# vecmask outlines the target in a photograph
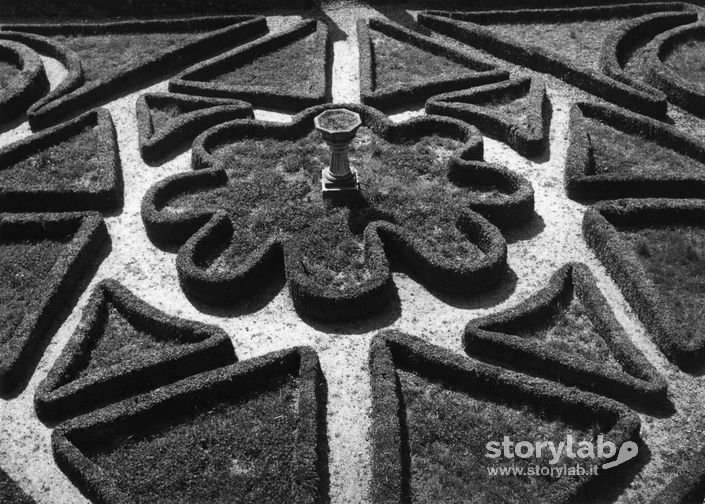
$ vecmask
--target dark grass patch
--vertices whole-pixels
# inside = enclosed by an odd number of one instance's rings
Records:
[[[705,144],[680,132],[677,128],[612,106],[583,103],[578,103],[571,109],[570,137],[565,170],[565,183],[568,196],[578,200],[590,200],[626,197],[699,197],[705,194]]]
[[[250,104],[237,100],[225,98],[211,98],[169,93],[148,93],[140,96],[136,104],[140,149],[143,159],[153,161],[163,157],[183,145],[190,143],[198,134],[219,123],[235,119],[253,117],[252,108]]]
[[[29,364],[35,352],[41,349],[49,336],[47,332],[62,304],[108,237],[104,222],[99,214],[1,214],[0,219],[0,270],[3,280],[0,289],[0,356],[0,392],[5,393],[14,389],[29,371]]]
[[[325,417],[326,387],[315,352],[302,347],[275,353],[198,375],[139,397],[137,401],[128,401],[70,421],[53,432],[52,442],[55,456],[59,465],[89,499],[105,502],[132,501],[147,502],[231,502],[234,496],[241,502],[288,502],[305,503],[324,502],[327,494],[326,437]]]
[[[508,73],[485,61],[455,49],[448,45],[389,21],[374,18],[367,20],[358,20],[357,28],[360,53],[360,82],[362,103],[385,109],[422,101],[435,94],[500,80],[508,77]]]
[[[229,337],[218,328],[169,316],[145,303],[115,281],[103,281],[96,287],[84,311],[81,323],[46,378],[38,387],[35,398],[36,410],[41,419],[54,421],[76,415],[135,394],[145,392],[189,375],[234,362],[236,358]]]
[[[705,23],[700,22],[674,28],[659,35],[650,45],[650,51],[647,56],[649,66],[647,78],[648,83],[662,90],[668,96],[668,100],[699,117],[705,117],[705,76],[703,50],[705,46]]]
[[[324,22],[307,19],[284,31],[265,37],[189,68],[169,82],[169,91],[216,97],[225,97],[245,100],[256,106],[272,107],[284,110],[297,110],[329,100],[329,72],[331,61],[328,28]]]
[[[0,124],[10,121],[25,112],[33,102],[37,100],[48,91],[49,85],[40,56],[29,48],[10,40],[3,40],[0,32]]]
[[[693,200],[624,200],[602,203],[586,213],[583,225],[586,239],[605,266],[656,343],[668,358],[687,371],[702,365],[705,348],[701,321],[705,303],[702,268],[705,242],[705,228],[701,225],[705,210],[700,202]]]
[[[650,42],[658,35],[677,26],[697,21],[698,16],[697,12],[668,12],[645,15],[621,24],[617,29],[610,31],[604,40],[600,52],[599,69],[607,75],[644,92],[651,94],[660,99],[665,99],[665,95],[659,90],[647,84],[648,68],[647,55],[649,51]]]
[[[638,402],[652,405],[666,401],[667,386],[664,379],[631,342],[630,338],[615,318],[588,268],[581,264],[571,263],[557,271],[544,289],[510,309],[469,322],[465,330],[465,348],[468,353],[490,358],[523,371],[602,394],[627,402]]]
[[[550,478],[546,477],[500,478],[488,476],[487,467],[501,464],[507,460],[486,458],[486,443],[504,438],[560,441],[569,433],[577,439],[593,440],[600,434],[619,443],[638,437],[639,419],[632,411],[613,401],[462,357],[447,350],[427,344],[420,339],[393,331],[379,334],[373,341],[370,353],[372,392],[372,443],[373,449],[371,498],[373,502],[484,502],[568,502],[590,479],[585,477]],[[584,467],[601,463],[600,459],[584,459]],[[515,461],[519,465],[537,463],[531,459]],[[582,459],[565,459],[572,464]]]
[[[421,13],[418,18],[420,24],[510,62],[538,72],[550,74],[569,84],[608,101],[652,117],[664,117],[667,108],[665,100],[605,75],[598,70],[602,44],[612,32],[622,30],[625,23],[634,18],[662,11],[684,11],[687,5],[678,3],[653,3],[649,4],[624,4],[569,8],[501,10],[468,12],[432,11]],[[527,36],[527,41],[516,35],[518,24],[523,26],[522,34]],[[603,25],[603,30],[595,30],[595,25]],[[497,26],[504,26],[504,30],[496,30]]]
[[[545,84],[540,78],[518,78],[459,91],[437,95],[428,100],[425,107],[427,113],[439,114],[457,118],[477,126],[486,134],[496,137],[510,146],[524,156],[536,156],[541,154],[547,146],[550,126],[550,105],[545,89]]]
[[[265,18],[250,16],[220,16],[199,18],[140,21],[116,21],[97,23],[27,24],[7,24],[0,26],[0,30],[40,36],[51,40],[50,44],[58,45],[65,55],[71,55],[81,61],[81,70],[75,67],[68,84],[61,89],[61,94],[54,92],[51,100],[29,111],[28,117],[32,128],[44,128],[90,108],[120,92],[139,87],[162,75],[185,67],[243,42],[266,31]]]
[[[357,316],[382,307],[388,298],[390,278],[387,256],[408,266],[424,284],[439,286],[443,291],[471,294],[495,282],[504,262],[504,241],[496,229],[470,209],[512,201],[519,192],[503,172],[488,173],[494,166],[470,161],[481,157],[481,138],[475,129],[449,119],[426,117],[395,125],[369,107],[345,105],[361,114],[363,124],[350,152],[351,164],[358,169],[361,182],[361,196],[343,205],[326,205],[320,191],[320,171],[328,165],[328,149],[313,128],[313,118],[331,105],[304,111],[288,125],[251,121],[235,121],[205,132],[194,144],[194,166],[199,172],[174,176],[153,187],[143,201],[142,216],[150,235],[157,243],[183,245],[177,258],[177,268],[185,292],[212,303],[233,302],[257,285],[264,271],[281,268],[285,263],[289,284],[297,309],[318,317],[337,318]],[[474,182],[494,192],[483,201],[475,191]]]
[[[649,504],[696,504],[705,501],[705,449],[701,449],[694,456],[679,466],[678,476],[669,482],[667,486],[654,497]]]
[[[0,502],[11,504],[33,504],[36,502],[28,496],[1,468],[0,471]]]
[[[111,210],[121,206],[123,185],[116,133],[110,113],[105,109],[97,109],[72,120],[36,134],[0,149],[0,209],[7,211]]]

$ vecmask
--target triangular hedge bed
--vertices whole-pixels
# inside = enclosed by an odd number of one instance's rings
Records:
[[[115,281],[105,280],[96,286],[83,312],[82,320],[56,362],[36,391],[35,402],[38,416],[42,419],[54,421],[75,415],[206,370],[235,362],[236,358],[229,337],[221,330],[215,327],[166,315],[143,301]]]

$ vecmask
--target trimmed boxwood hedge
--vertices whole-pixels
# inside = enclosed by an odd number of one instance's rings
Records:
[[[683,11],[686,4],[655,3],[651,4],[624,4],[586,7],[482,11],[472,12],[429,11],[420,13],[417,20],[420,24],[513,63],[538,72],[550,74],[566,82],[598,97],[638,112],[660,118],[666,116],[667,102],[605,75],[599,71],[564,59],[558,55],[541,47],[503,38],[493,33],[492,30],[474,22],[499,22],[540,20],[545,22],[554,20],[558,22],[573,19],[597,19],[614,16],[625,16],[644,15],[660,11]]]
[[[662,61],[677,45],[696,37],[700,40],[705,39],[705,23],[701,22],[678,27],[661,34],[650,44],[650,52],[647,60],[649,65],[647,76],[648,83],[662,90],[671,102],[700,117],[705,117],[705,85],[691,81],[681,76]]]
[[[83,168],[81,156],[88,154],[85,150],[90,149],[90,154],[95,161],[96,177],[86,181],[75,179],[62,180],[58,177],[45,182],[33,180],[31,170],[18,169],[13,177],[0,181],[0,211],[56,211],[79,210],[113,210],[122,206],[123,198],[123,181],[116,133],[110,112],[106,109],[101,108],[86,113],[74,119],[50,128],[0,149],[0,163],[6,171],[34,156],[41,156],[44,151],[59,146],[73,138],[84,134],[89,127],[96,136],[95,144],[84,145],[81,152],[67,152],[60,160],[60,165],[33,167],[34,171],[60,172],[65,169]]]
[[[193,374],[232,363],[237,360],[229,336],[217,327],[169,316],[144,302],[114,280],[104,280],[97,285],[84,309],[81,322],[45,379],[40,384],[34,397],[37,415],[43,420],[54,421],[76,415],[120,399],[155,388]],[[162,349],[155,355],[144,351],[115,364],[93,369],[85,376],[78,375],[94,358],[93,351],[101,338],[118,338],[125,336],[105,333],[111,305],[134,328],[158,340],[171,343],[172,347]]]
[[[41,59],[38,54],[27,47],[12,41],[4,40],[0,37],[0,61],[5,61],[16,67],[18,71],[16,75],[10,79],[6,86],[0,87],[0,124],[7,122],[25,112],[30,105],[48,91],[49,85]]]
[[[685,370],[698,369],[705,361],[705,334],[698,334],[691,338],[676,329],[677,325],[672,314],[653,283],[648,277],[632,246],[620,237],[615,226],[659,226],[677,223],[698,225],[705,222],[705,203],[697,200],[627,199],[600,203],[585,213],[583,223],[583,231],[586,241],[601,261],[657,345],[670,360]]]
[[[40,214],[0,214],[0,243],[9,248],[14,244],[48,239],[61,240],[63,249],[43,279],[40,287],[27,294],[30,298],[22,309],[21,318],[12,330],[12,336],[0,345],[0,393],[12,392],[32,370],[32,363],[43,349],[49,337],[48,333],[59,311],[71,296],[72,292],[109,239],[105,224],[99,213],[87,213]],[[10,314],[4,311],[8,308],[4,304],[0,309],[0,315],[7,320]],[[15,285],[19,280],[13,277],[6,285]]]
[[[476,126],[486,134],[498,138],[524,156],[528,157],[537,156],[543,153],[548,143],[550,107],[543,80],[537,77],[523,77],[481,86],[465,90],[441,94],[433,97],[426,102],[425,109],[427,113],[443,115],[460,119]],[[516,116],[497,111],[483,104],[504,99],[519,99],[526,96],[528,102],[524,122],[518,125]]]
[[[60,425],[52,434],[52,447],[57,464],[88,498],[97,503],[128,503],[141,496],[128,494],[128,483],[116,480],[113,474],[97,465],[81,450],[115,450],[133,434],[139,437],[148,436],[161,426],[167,429],[177,427],[200,413],[205,415],[223,404],[242,405],[290,376],[297,381],[298,395],[296,409],[292,414],[299,417],[291,434],[294,438],[288,447],[263,445],[260,452],[253,455],[254,463],[263,462],[273,450],[291,450],[290,474],[280,474],[276,481],[280,488],[258,488],[257,482],[244,477],[239,486],[256,484],[228,497],[238,499],[247,497],[246,489],[272,495],[288,495],[288,502],[299,504],[325,502],[328,493],[327,443],[326,420],[327,387],[315,352],[307,347],[295,347],[196,375],[181,381],[77,418]],[[171,487],[175,494],[162,495],[163,499],[182,503],[185,497],[179,493],[208,475],[210,467],[202,467],[186,481],[180,481],[177,488]],[[203,458],[207,432],[199,433],[198,423],[193,423],[183,448],[198,442],[194,457]],[[140,472],[157,480],[171,476],[161,474],[161,464],[148,463]],[[275,428],[276,415],[290,414],[285,411],[272,410],[261,420]],[[239,415],[230,415],[233,432],[240,432]],[[189,452],[183,453],[176,456],[189,458]],[[212,499],[217,489],[210,489]],[[212,449],[223,449],[214,443]],[[223,486],[234,482],[223,481]]]
[[[138,126],[140,152],[145,161],[155,161],[165,156],[180,145],[190,143],[203,131],[222,122],[243,118],[253,118],[252,106],[248,103],[242,101],[226,98],[212,98],[170,93],[149,93],[139,96],[136,105],[136,111]],[[161,130],[154,127],[153,112],[162,108],[171,108],[177,112]]]
[[[17,484],[14,480],[12,480],[0,467],[0,502],[8,504],[33,504],[36,502],[28,496]]]
[[[213,304],[228,304],[250,292],[264,280],[267,274],[284,264],[293,300],[299,311],[320,318],[351,318],[381,309],[390,298],[391,276],[386,255],[390,254],[403,263],[426,285],[443,291],[468,294],[481,291],[497,281],[506,262],[506,244],[498,230],[479,215],[463,207],[456,224],[483,253],[484,257],[470,264],[458,266],[434,253],[412,231],[384,220],[384,211],[365,206],[364,197],[348,203],[348,208],[330,207],[325,217],[296,239],[273,235],[267,239],[241,263],[213,271],[207,269],[208,258],[237,240],[239,231],[227,214],[207,206],[172,213],[167,207],[169,201],[183,194],[215,190],[228,185],[227,165],[213,152],[219,147],[241,139],[275,139],[279,141],[293,141],[304,137],[313,131],[313,118],[325,110],[343,106],[360,114],[364,125],[377,136],[392,143],[436,133],[449,136],[468,143],[450,162],[449,178],[461,187],[477,180],[481,185],[501,179],[516,191],[509,195],[497,195],[494,201],[471,203],[470,207],[484,213],[519,221],[532,217],[533,191],[525,179],[502,172],[491,165],[471,161],[482,156],[481,136],[475,129],[459,121],[433,116],[420,117],[395,125],[380,111],[361,105],[324,105],[303,111],[289,124],[244,120],[227,123],[208,130],[196,139],[193,149],[193,166],[196,172],[175,175],[158,183],[150,189],[143,200],[142,215],[150,239],[161,245],[181,245],[177,258],[177,269],[182,286],[187,294]],[[364,243],[365,263],[371,270],[369,279],[356,286],[333,294],[327,288],[309,279],[303,268],[302,255],[317,238],[337,229],[342,233],[352,224],[341,222],[346,211],[362,212],[361,217],[369,220],[361,234]]]
[[[9,40],[18,42],[42,54],[55,59],[61,63],[66,70],[66,75],[58,85],[32,104],[28,110],[28,117],[34,117],[40,109],[52,101],[80,87],[84,81],[83,72],[79,56],[75,51],[69,50],[50,38],[45,36],[29,33],[10,31],[5,31],[5,27],[11,26],[6,24],[0,32],[0,40]]]
[[[679,131],[676,127],[613,106],[588,103],[575,103],[571,109],[569,146],[566,157],[565,178],[566,192],[570,198],[578,200],[594,200],[630,197],[672,197],[677,198],[702,197],[705,193],[705,175],[695,173],[688,175],[671,172],[668,166],[664,166],[663,173],[656,174],[602,173],[595,173],[592,142],[586,126],[586,119],[593,119],[627,134],[646,139],[674,152],[691,158],[700,163],[705,163],[705,143]],[[614,159],[615,166],[619,166],[621,159]]]
[[[188,68],[169,82],[169,91],[215,97],[225,97],[245,100],[257,106],[287,110],[298,110],[329,101],[329,75],[332,62],[332,56],[327,23],[310,19],[302,21],[285,30],[252,42]],[[235,71],[242,65],[252,63],[256,64],[257,58],[292,44],[315,33],[312,62],[305,59],[283,61],[278,80],[266,85],[230,84],[208,81],[222,71]],[[309,68],[308,82],[293,82],[286,70],[286,64]]]
[[[667,382],[633,344],[615,317],[587,267],[579,263],[569,263],[557,271],[551,278],[547,286],[529,298],[507,310],[470,321],[465,329],[464,344],[469,354],[491,357],[521,370],[628,402],[637,401],[652,406],[666,403]],[[596,360],[587,359],[579,355],[553,349],[542,341],[513,334],[527,327],[548,322],[566,300],[576,297],[585,308],[586,314],[595,329],[595,336],[603,339],[615,359],[622,366],[623,372]]]
[[[666,99],[665,94],[625,70],[625,66],[630,56],[632,48],[646,40],[650,40],[660,33],[680,25],[697,21],[698,17],[697,12],[667,12],[652,14],[640,17],[622,24],[618,29],[610,32],[602,45],[599,65],[602,72],[611,77],[662,100]]]
[[[29,111],[28,118],[32,129],[41,129],[65,120],[94,106],[120,92],[145,84],[161,75],[189,65],[239,44],[252,37],[261,35],[267,31],[266,19],[260,16],[220,16],[192,18],[132,21],[116,21],[89,23],[35,24],[0,24],[0,38],[6,32],[20,32],[43,36],[80,34],[145,33],[164,31],[212,30],[197,40],[155,56],[141,59],[138,63],[113,76],[84,83],[84,78],[77,76],[75,66],[60,88],[61,96],[56,89],[52,95],[53,99]],[[65,57],[75,58],[71,51],[64,51]]]
[[[362,103],[384,110],[395,107],[423,101],[434,95],[472,86],[484,84],[508,78],[509,72],[499,69],[494,65],[458,50],[448,45],[389,21],[377,18],[367,20],[359,19],[357,25],[359,54],[361,99]],[[377,74],[370,30],[376,31],[399,41],[419,48],[429,53],[429,57],[438,56],[467,67],[467,75],[452,77],[443,75],[422,84],[401,84],[380,89],[377,85]]]
[[[598,426],[608,439],[619,445],[626,441],[639,439],[640,419],[633,411],[610,399],[544,380],[517,373],[456,354],[446,349],[429,344],[419,338],[395,331],[387,331],[378,334],[372,341],[369,358],[372,392],[372,466],[371,499],[373,503],[405,502],[409,499],[410,461],[413,456],[409,451],[407,440],[406,414],[402,401],[397,370],[404,369],[458,390],[488,395],[500,402],[511,401],[545,414],[547,418],[560,418],[567,422],[582,425],[588,423]],[[566,502],[557,496],[544,502]],[[554,483],[569,482],[569,477]],[[580,489],[565,489],[573,493]]]

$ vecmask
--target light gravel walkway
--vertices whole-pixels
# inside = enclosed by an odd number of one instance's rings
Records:
[[[394,274],[402,309],[398,317],[386,315],[355,324],[331,324],[309,325],[297,316],[286,288],[279,291],[267,305],[237,317],[220,317],[200,312],[185,298],[177,283],[174,254],[164,252],[154,247],[145,234],[139,212],[141,201],[148,188],[168,175],[189,170],[190,151],[160,166],[153,168],[143,163],[138,153],[135,102],[141,91],[121,98],[107,105],[116,123],[126,190],[123,212],[106,218],[112,241],[112,250],[76,307],[54,337],[24,393],[11,401],[0,401],[0,465],[41,504],[86,502],[53,462],[50,445],[50,430],[37,420],[33,407],[33,392],[53,364],[78,323],[82,309],[94,285],[103,278],[115,278],[141,298],[169,314],[218,325],[227,331],[241,360],[296,345],[310,345],[318,352],[329,387],[328,428],[330,449],[331,497],[332,504],[365,503],[370,479],[369,409],[370,397],[367,357],[370,340],[379,329],[393,327],[417,335],[434,344],[461,352],[461,332],[467,320],[514,305],[543,286],[553,272],[568,261],[583,261],[591,268],[618,319],[651,362],[667,376],[678,412],[670,418],[660,419],[643,415],[642,435],[651,448],[651,460],[618,502],[643,502],[673,476],[682,455],[674,456],[678,451],[696,449],[705,428],[703,378],[686,376],[666,361],[650,340],[615,286],[582,239],[581,222],[584,206],[566,199],[562,179],[567,137],[568,112],[572,97],[548,85],[553,108],[550,160],[540,163],[529,162],[503,144],[485,139],[486,161],[503,164],[529,178],[536,190],[536,211],[543,222],[542,231],[530,237],[517,234],[509,245],[509,263],[517,278],[513,292],[500,289],[463,302],[446,303],[403,274]],[[325,8],[325,13],[335,24],[333,96],[335,102],[356,102],[359,94],[357,48],[355,18],[381,14],[375,10],[350,4],[338,4]],[[0,146],[30,134],[26,124],[0,135]],[[288,116],[266,111],[256,111],[257,118],[287,121]],[[278,18],[274,24],[279,30],[290,21]],[[395,119],[423,112],[413,108]],[[166,81],[148,90],[166,91]]]

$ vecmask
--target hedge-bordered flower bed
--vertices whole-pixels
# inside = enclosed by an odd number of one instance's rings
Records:
[[[372,171],[365,176],[365,165],[359,167],[362,179],[361,196],[345,205],[326,205],[321,199],[319,178],[322,158],[328,155],[313,129],[313,118],[324,110],[342,105],[326,105],[305,110],[287,124],[241,120],[210,129],[195,140],[193,151],[194,172],[175,175],[153,186],[143,200],[142,215],[149,236],[160,245],[182,245],[177,258],[177,270],[185,292],[208,303],[227,304],[251,292],[266,279],[266,274],[285,268],[295,306],[302,312],[320,318],[351,318],[381,309],[390,298],[391,278],[387,256],[391,255],[406,266],[424,285],[444,291],[466,294],[478,292],[497,282],[506,262],[506,243],[497,229],[469,208],[500,213],[504,210],[518,221],[532,217],[533,191],[528,183],[519,177],[505,180],[508,185],[518,184],[518,189],[510,195],[490,195],[488,202],[466,188],[474,183],[483,185],[504,175],[486,164],[471,160],[481,158],[482,148],[481,138],[475,129],[457,120],[432,116],[421,117],[396,125],[375,109],[358,105],[343,106],[360,114],[369,137],[361,148],[367,164],[407,141],[403,159],[389,158],[386,173]],[[418,162],[436,147],[422,144],[417,152],[410,146],[433,134],[452,140],[463,147],[451,155],[449,171],[443,163],[430,166]],[[257,157],[228,162],[228,152],[238,156],[238,142],[256,142],[241,152],[252,153],[261,142],[264,156],[274,156],[271,160]],[[437,221],[436,229],[447,243],[418,236],[420,226],[428,226]],[[408,181],[395,179],[398,170],[428,170],[426,178],[415,175]],[[329,269],[337,272],[343,283],[335,287],[335,278],[328,278]],[[232,249],[235,256],[222,263],[217,260]],[[465,235],[455,248],[458,229]],[[277,164],[288,163],[293,156],[291,166],[276,168]],[[271,201],[275,208],[256,207]],[[262,216],[253,223],[250,218],[253,214]],[[460,252],[470,246],[475,252]]]
[[[138,127],[140,152],[145,161],[155,161],[163,157],[181,145],[192,142],[203,131],[220,123],[240,118],[253,118],[252,106],[248,103],[228,98],[212,98],[170,93],[148,93],[140,96],[137,101],[136,108]],[[168,116],[156,122],[159,114]]]
[[[434,95],[477,85],[485,84],[508,78],[508,72],[493,65],[431,38],[409,30],[400,25],[382,19],[372,18],[368,20],[360,19],[357,23],[359,54],[361,99],[363,103],[383,110],[417,102],[422,102]],[[447,60],[453,64],[466,67],[462,73],[452,68],[432,79],[417,84],[401,81],[394,85],[384,86],[379,85],[380,76],[371,32],[377,32],[409,46],[425,52],[429,58],[437,58]],[[407,65],[401,60],[399,64],[402,69]],[[414,62],[419,66],[424,62]]]
[[[650,40],[661,33],[680,25],[697,21],[699,15],[695,12],[678,12],[656,13],[640,17],[621,25],[620,29],[610,32],[603,43],[600,58],[600,68],[607,76],[611,77],[662,100],[667,99],[664,93],[650,85],[642,77],[636,76],[625,68],[628,61],[631,56],[631,48],[646,41]],[[643,68],[645,76],[648,68]],[[648,66],[643,60],[644,66]],[[692,8],[690,5],[685,8]]]
[[[252,42],[189,68],[170,81],[169,91],[215,97],[225,97],[245,100],[257,106],[287,110],[298,110],[328,101],[330,95],[329,72],[332,60],[327,24],[321,21],[305,20],[285,30]],[[285,55],[274,68],[268,68],[265,75],[258,75],[255,70],[259,59],[308,38],[313,37],[308,49]],[[252,77],[257,84],[244,83],[239,69],[249,64],[253,65]],[[216,77],[225,72],[233,73],[233,82],[218,81]],[[291,78],[295,72],[306,74],[304,79]]]
[[[74,119],[43,131],[0,149],[0,164],[4,168],[0,173],[0,211],[56,211],[79,210],[114,210],[123,204],[123,182],[116,133],[110,112],[101,108],[84,114]]]
[[[17,484],[14,480],[12,480],[0,467],[0,502],[11,504],[35,504],[35,501],[28,496]]]
[[[677,198],[700,197],[705,196],[705,176],[700,169],[694,169],[692,174],[676,172],[664,162],[659,173],[638,173],[618,172],[625,159],[616,158],[597,173],[594,158],[593,138],[588,131],[587,120],[595,120],[610,128],[657,145],[674,153],[691,159],[702,166],[705,161],[705,144],[683,133],[673,126],[613,106],[588,103],[576,103],[571,110],[569,146],[566,157],[565,180],[566,192],[570,198],[578,200],[594,200],[630,197],[672,197]]]
[[[667,200],[649,199],[643,200],[628,199],[601,203],[586,211],[583,222],[583,230],[586,241],[606,268],[639,318],[645,325],[651,337],[668,358],[685,370],[697,368],[705,361],[705,333],[688,334],[677,320],[669,307],[670,299],[664,298],[648,274],[633,245],[621,237],[618,229],[659,228],[667,226],[690,225],[697,226],[705,222],[705,203],[695,200]]]
[[[324,501],[328,493],[327,482],[326,384],[315,352],[307,347],[295,347],[199,374],[140,396],[71,420],[59,426],[52,434],[52,447],[57,464],[88,498],[95,502],[116,503],[141,501],[200,502],[238,498],[256,502],[273,501],[312,504]]]
[[[17,68],[17,74],[10,78],[6,85],[0,88],[0,125],[22,114],[29,106],[43,95],[48,89],[49,85],[41,59],[38,54],[27,47],[12,41],[2,40],[0,35],[0,60],[10,64]]]
[[[681,11],[686,9],[686,4],[670,3],[636,4],[626,4],[564,8],[500,10],[469,12],[431,11],[419,13],[418,20],[420,24],[513,63],[538,72],[550,74],[573,86],[577,87],[598,97],[640,113],[660,118],[666,114],[667,102],[608,76],[597,70],[565,59],[554,52],[539,46],[504,38],[481,24],[495,22],[503,23],[541,20],[542,22],[608,18],[646,15],[661,11]]]
[[[236,359],[231,341],[226,333],[217,327],[169,316],[144,302],[114,280],[105,280],[97,285],[83,311],[83,318],[56,362],[36,391],[35,403],[38,416],[43,420],[54,421],[70,417],[206,370],[233,363]],[[125,355],[123,348],[130,348],[130,355]],[[149,347],[151,342],[158,342],[153,349]]]
[[[671,102],[700,117],[705,117],[705,84],[685,78],[668,66],[664,61],[669,54],[680,44],[694,39],[702,42],[705,38],[705,23],[696,23],[678,27],[661,34],[651,43],[647,79],[648,83],[662,90]]]
[[[448,390],[463,393],[480,400],[509,405],[524,417],[528,411],[547,422],[559,418],[567,425],[588,426],[594,436],[595,428],[618,446],[625,441],[639,439],[640,419],[634,412],[613,400],[544,380],[527,376],[461,356],[443,348],[431,345],[419,338],[394,331],[379,333],[372,341],[369,359],[372,389],[372,470],[371,499],[373,503],[405,502],[412,492],[412,477],[419,477],[412,466],[418,454],[410,443],[411,425],[399,371],[411,373]],[[434,402],[433,410],[436,421],[443,422],[443,427],[428,431],[428,425],[416,426],[417,430],[425,430],[427,443],[438,440],[438,464],[451,464],[454,458],[443,451],[443,442],[468,438],[472,434],[455,430],[445,414],[440,395],[425,396],[422,390],[418,395]],[[544,490],[536,500],[547,503],[564,503],[575,497],[590,479],[565,478],[545,478],[553,484],[550,489]],[[455,488],[454,492],[489,497],[493,493],[476,482],[483,475],[465,474],[461,476],[448,474],[448,478],[465,479],[472,488]],[[464,458],[478,457],[483,474],[491,462],[483,453],[464,453]],[[501,417],[489,416],[484,423],[473,423],[472,428],[491,428]],[[523,480],[519,478],[498,482],[496,478],[488,478],[499,485],[507,485],[514,481],[518,487]],[[450,409],[458,413],[461,404]],[[542,489],[533,487],[532,496]],[[437,468],[431,477],[439,478]],[[484,439],[479,439],[484,451]],[[605,461],[593,458],[594,463]]]
[[[58,123],[72,116],[85,111],[120,92],[143,85],[163,74],[182,68],[234,46],[254,36],[263,34],[267,28],[265,18],[258,16],[220,16],[183,19],[168,19],[143,21],[119,21],[84,23],[38,24],[0,24],[0,39],[7,32],[20,32],[31,37],[38,35],[47,38],[54,36],[73,36],[103,34],[143,33],[198,30],[211,30],[198,39],[170,49],[162,53],[144,58],[133,64],[123,68],[117,74],[86,82],[81,69],[75,65],[69,66],[69,74],[60,87],[50,94],[53,99],[42,103],[29,111],[28,118],[32,129],[41,129]],[[53,54],[62,50],[62,60],[75,59],[74,52],[64,49],[52,49]],[[56,45],[36,37],[30,44]],[[10,37],[17,38],[16,33],[9,33]]]
[[[639,402],[653,406],[666,403],[667,382],[634,345],[614,316],[588,268],[581,263],[572,263],[563,267],[552,276],[547,286],[529,298],[505,311],[470,321],[466,327],[464,340],[466,350],[469,354],[489,357],[509,364],[517,369],[608,396],[626,402]],[[600,339],[622,369],[617,369],[606,362],[591,359],[577,353],[553,348],[544,341],[523,335],[529,330],[549,323],[556,314],[566,309],[571,299],[577,299],[581,304],[594,330],[593,336]]]
[[[543,80],[537,77],[525,77],[479,86],[474,88],[437,95],[428,100],[425,107],[427,113],[443,115],[460,119],[476,126],[486,134],[500,139],[522,155],[528,157],[538,156],[543,153],[548,143],[550,107]],[[505,100],[515,101],[523,98],[528,101],[524,110],[523,122],[517,122],[516,113],[508,114],[492,108],[491,103],[501,103]]]
[[[105,224],[101,216],[96,213],[79,213],[39,214],[0,214],[0,259],[3,275],[3,302],[0,308],[4,324],[3,333],[8,332],[0,346],[0,393],[7,393],[16,389],[33,370],[34,364],[48,341],[48,333],[61,310],[84,275],[89,270],[109,238]],[[48,251],[38,250],[33,254],[31,249],[46,241],[56,241],[60,250]],[[36,284],[27,286],[33,273]],[[12,247],[21,248],[12,255]]]

